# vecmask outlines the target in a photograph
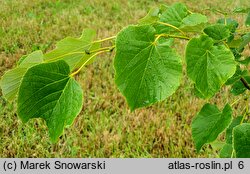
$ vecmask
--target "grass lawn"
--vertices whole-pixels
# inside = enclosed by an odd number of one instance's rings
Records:
[[[206,101],[195,97],[193,87],[187,78],[182,78],[182,84],[175,94],[166,100],[153,106],[131,112],[126,104],[125,99],[119,92],[114,83],[113,54],[107,54],[98,57],[95,63],[86,67],[76,78],[80,83],[84,92],[84,103],[81,113],[75,120],[72,126],[66,129],[56,144],[50,142],[45,121],[38,119],[30,120],[27,124],[23,124],[16,114],[16,101],[8,102],[4,99],[0,90],[0,157],[217,157],[217,153],[220,143],[215,142],[213,146],[205,146],[198,155],[195,151],[194,144],[191,137],[191,121],[195,114]],[[62,0],[0,0],[0,77],[9,69],[16,66],[17,60],[23,55],[39,49],[46,52],[54,48],[56,42],[68,36],[79,37],[84,28],[92,28],[97,31],[99,39],[115,35],[124,27],[130,24],[135,24],[137,20],[144,16],[151,7],[164,3],[171,4],[178,1],[162,0]],[[182,1],[193,11],[200,12],[208,15],[211,22],[223,17],[223,15],[204,10],[211,7],[224,11],[229,11],[238,6],[250,5],[249,0],[228,0],[223,2],[219,0],[202,1],[198,0]],[[234,101],[236,97],[229,97],[229,88],[223,88],[223,90],[208,102],[216,103],[222,108],[225,103]],[[236,110],[235,115],[239,113],[243,107],[239,104],[234,106]],[[243,23],[243,15],[233,17]],[[183,55],[184,47],[175,48]],[[181,41],[182,46],[187,42]]]

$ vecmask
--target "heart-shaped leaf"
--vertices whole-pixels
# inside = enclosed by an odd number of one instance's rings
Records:
[[[34,66],[27,71],[23,78],[22,82],[20,86],[18,100],[18,114],[21,119],[25,122],[32,118],[43,118],[46,122],[49,129],[50,136],[52,141],[55,142],[62,133],[65,126],[72,124],[74,118],[78,115],[81,110],[82,106],[83,96],[81,88],[79,84],[69,75],[70,69],[67,63],[62,60],[58,60],[60,61],[49,63],[45,63]]]
[[[186,53],[187,71],[188,77],[192,79],[196,85],[196,88],[202,93],[204,97],[208,98],[212,97],[231,76],[233,76],[236,70],[236,64],[234,60],[234,56],[229,49],[222,45],[214,45],[213,39],[212,39],[207,36],[203,35],[198,38],[194,38],[189,41],[186,49]]]
[[[119,89],[126,98],[131,110],[141,107],[149,105],[162,100],[173,94],[180,84],[180,79],[182,75],[182,71],[181,60],[174,50],[167,45],[173,43],[165,40],[165,42],[161,41],[160,43],[155,41],[156,30],[152,27],[147,25],[145,26],[130,26],[121,31],[117,36],[116,45],[116,56],[114,61],[114,65],[116,72],[115,77],[115,81]]]

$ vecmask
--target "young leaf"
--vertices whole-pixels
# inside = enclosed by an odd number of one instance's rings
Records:
[[[182,20],[182,23],[180,27],[181,30],[187,32],[198,32],[202,31],[205,27],[207,22],[208,22],[207,17],[201,14],[196,13],[192,13],[194,14],[191,14],[186,17]]]
[[[235,72],[236,68],[236,64],[234,60],[234,56],[229,49],[222,45],[217,45],[219,46],[214,45],[213,39],[212,39],[207,36],[203,35],[198,38],[194,38],[190,40],[186,48],[186,53],[187,71],[188,77],[192,79],[195,83],[198,90],[207,98],[212,97],[221,87]]]
[[[180,29],[185,32],[198,32],[202,31],[208,21],[207,22],[207,17],[201,14],[195,13],[189,14],[187,8],[184,4],[180,3],[176,3],[164,10],[161,15],[160,14],[157,21],[156,18],[154,22],[155,22],[159,21],[164,23],[169,24]],[[163,33],[176,32],[177,30],[169,26],[161,24],[155,24],[155,27],[158,32],[159,33]]]
[[[222,112],[218,109],[216,105],[212,105],[208,103],[203,106],[201,110],[196,116],[193,120],[192,125],[192,136],[194,140],[197,151],[199,152],[202,146],[207,143],[214,141],[223,130],[230,124],[231,120],[232,111],[230,105],[227,104],[224,108]]]
[[[186,6],[184,5],[186,4],[180,3],[175,3],[172,5],[164,12],[163,13],[160,18],[161,23],[162,22],[165,22],[169,24],[173,25],[177,27],[181,26],[182,22],[183,19],[188,15],[188,11]]]
[[[226,133],[226,143],[231,144],[232,144],[232,136],[233,128],[240,124],[243,117],[241,116],[237,116],[239,117],[234,118],[231,123],[229,127],[227,128]]]
[[[156,30],[152,26],[146,25],[144,26],[130,26],[122,30],[118,35],[116,41],[116,54],[114,62],[114,66],[116,71],[115,77],[115,81],[120,91],[126,98],[131,110],[141,107],[150,105],[166,98],[174,93],[180,84],[180,79],[182,75],[182,71],[181,60],[174,50],[167,45],[167,43],[171,44],[171,42],[165,41],[160,43],[155,41]]]
[[[220,155],[220,158],[231,158],[232,157],[233,149],[232,144],[225,144],[221,150],[220,153],[219,157]]]
[[[160,10],[158,7],[155,7],[151,9],[145,17],[139,20],[139,24],[143,25],[147,24],[151,24],[159,20],[159,16]]]
[[[70,69],[67,63],[63,59],[55,62],[49,63],[45,63],[34,66],[27,71],[23,78],[22,82],[20,86],[18,100],[18,114],[24,123],[25,122],[32,118],[43,118],[46,122],[49,129],[49,133],[52,141],[55,142],[62,133],[64,126],[71,125],[74,119],[79,113],[81,111],[83,94],[80,86],[73,78],[69,76]]]
[[[229,37],[230,35],[230,31],[226,25],[220,24],[215,24],[210,26],[209,26],[204,29],[204,33],[206,33],[209,37],[213,38],[213,39],[218,41],[223,40]]]
[[[233,130],[233,147],[236,153],[236,157],[239,158],[250,158],[250,124],[248,123],[243,123],[243,124],[236,126]]]
[[[93,40],[96,34],[94,30],[90,29],[85,29],[87,30],[84,30],[81,37],[79,38],[68,37],[60,41],[56,44],[57,48],[48,53],[44,55],[47,62],[57,61],[58,60],[63,60],[70,65],[70,70],[72,71],[79,67],[91,57],[95,53],[89,54],[86,53],[90,51],[98,49],[101,45],[98,43],[92,43]]]
[[[13,100],[15,97],[17,93],[22,79],[24,75],[28,69],[29,68],[33,66],[43,62],[43,53],[40,51],[36,51],[25,57],[24,56],[18,67],[16,67],[16,68],[6,72],[1,79],[0,84],[0,86],[2,90],[3,96],[8,100]]]
[[[160,16],[160,17],[159,21],[165,23],[172,25],[176,27],[180,27],[182,23],[182,20],[188,15],[188,11],[186,5],[182,3],[174,3],[174,4],[170,6],[164,11],[162,13]],[[155,24],[154,26],[159,34],[162,33],[168,33],[173,31],[176,32],[174,29],[165,25],[159,24]]]

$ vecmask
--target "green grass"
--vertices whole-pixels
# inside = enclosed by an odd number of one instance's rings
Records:
[[[204,147],[200,154],[196,153],[192,139],[190,125],[194,115],[206,101],[197,99],[194,95],[190,81],[184,78],[181,86],[176,93],[165,101],[131,113],[124,99],[117,89],[114,83],[113,55],[99,56],[97,62],[85,68],[77,78],[84,90],[84,105],[81,113],[70,127],[65,130],[63,135],[56,144],[51,144],[48,135],[48,131],[44,121],[39,119],[35,119],[23,124],[16,114],[16,101],[7,102],[0,93],[0,157],[217,157],[217,149],[210,146]],[[46,52],[54,48],[56,42],[67,36],[79,37],[84,28],[95,28],[99,39],[114,35],[129,24],[134,24],[139,19],[144,16],[151,7],[164,2],[170,4],[177,1],[123,0],[88,0],[84,1],[80,0],[25,0],[21,1],[9,0],[0,0],[0,75],[2,76],[5,71],[15,66],[18,59],[23,55],[38,49]],[[185,1],[192,11],[201,12],[211,16],[210,21],[214,21],[222,15],[203,10],[211,6],[227,12],[231,7],[247,5],[248,0],[230,0],[223,3],[219,0],[207,1],[192,0],[194,1]],[[228,96],[228,89],[224,88],[212,101],[222,106],[227,102],[230,102],[236,98]],[[237,114],[242,109],[240,105],[235,105]],[[183,47],[176,48],[183,54]],[[237,19],[242,22],[241,14]]]

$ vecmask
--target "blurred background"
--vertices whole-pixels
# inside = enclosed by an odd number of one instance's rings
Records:
[[[72,126],[66,129],[56,144],[50,142],[47,128],[44,121],[40,119],[30,120],[27,124],[23,124],[16,114],[16,101],[8,102],[4,99],[0,89],[0,157],[217,157],[218,150],[221,146],[220,142],[216,141],[210,145],[205,146],[199,154],[196,153],[191,136],[191,120],[206,101],[194,96],[193,84],[184,76],[181,86],[173,96],[153,106],[131,112],[122,96],[114,84],[113,54],[100,55],[94,64],[87,66],[76,78],[80,83],[84,92],[84,102],[82,112],[75,120]],[[169,6],[177,0],[169,0],[19,0],[0,0],[0,77],[6,71],[16,66],[17,60],[22,56],[36,50],[41,50],[45,53],[55,48],[56,42],[68,36],[80,37],[82,30],[86,28],[94,28],[97,32],[97,39],[113,36],[124,27],[130,24],[136,24],[137,20],[145,16],[150,8],[164,3]],[[226,12],[230,12],[237,7],[250,7],[250,0],[211,0],[207,1],[195,0],[179,0],[186,4],[191,11],[208,15],[209,23],[225,16],[219,13],[212,12],[206,9],[213,8]],[[224,88],[209,102],[218,104],[222,108],[226,102],[232,102],[236,98],[228,94],[230,89]],[[176,48],[180,55],[184,55],[186,41],[176,41],[180,43]],[[238,20],[242,27],[245,16],[239,14],[235,16],[227,16]],[[235,115],[239,114],[242,108],[240,104],[234,105]],[[185,65],[182,71],[185,75]]]

